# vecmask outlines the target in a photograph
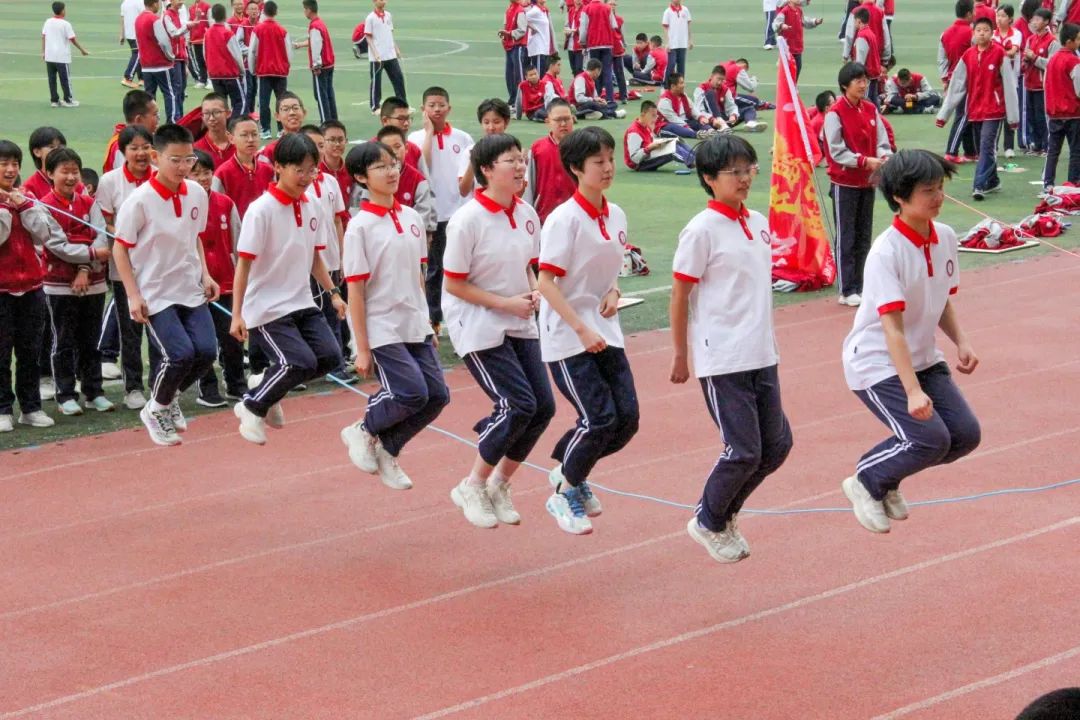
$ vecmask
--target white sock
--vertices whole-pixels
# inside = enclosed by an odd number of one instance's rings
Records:
[[[160,412],[166,410],[169,406],[160,404],[159,402],[152,398],[148,404],[149,410],[152,412]]]
[[[470,474],[466,481],[466,484],[475,487],[481,488],[485,487],[485,480],[478,475],[474,472],[470,472]]]
[[[501,483],[509,482],[496,468],[492,473],[487,480],[487,486],[493,488],[498,487]]]

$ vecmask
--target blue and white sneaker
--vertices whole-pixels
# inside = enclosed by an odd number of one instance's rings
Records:
[[[582,494],[579,488],[568,486],[563,491],[554,493],[546,502],[546,509],[555,519],[562,530],[571,534],[580,535],[592,533],[592,525],[585,512]]]
[[[59,411],[66,416],[70,416],[83,415],[83,408],[78,404],[77,400],[69,399],[59,404]]]
[[[601,515],[602,511],[602,506],[599,500],[593,493],[586,480],[579,486],[583,499],[583,504],[587,517],[595,517]]]

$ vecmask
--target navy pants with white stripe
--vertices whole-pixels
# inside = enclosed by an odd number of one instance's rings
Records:
[[[927,421],[918,421],[908,413],[907,395],[898,377],[893,376],[855,394],[894,434],[863,455],[857,466],[857,477],[876,500],[882,500],[889,491],[897,489],[903,479],[929,467],[953,462],[974,450],[980,444],[981,432],[978,421],[951,377],[947,364],[942,362],[916,373],[921,389],[933,401],[933,416]]]
[[[572,486],[577,486],[587,479],[590,472],[600,459],[623,448],[637,432],[639,425],[639,408],[634,381],[624,350],[617,347],[609,346],[598,353],[583,353],[549,364],[557,387],[576,409],[579,416],[574,428],[566,433],[556,444],[551,457],[562,464],[562,474]]]
[[[837,286],[842,296],[863,293],[863,269],[872,241],[875,188],[857,188],[838,185],[833,183],[830,192],[833,201],[836,235],[834,254],[838,272]]]
[[[156,99],[157,89],[161,89],[164,111],[164,116],[167,122],[175,122],[180,116],[177,112],[180,106],[175,95],[172,79],[173,72],[171,69],[150,71],[143,69],[144,91]]]
[[[152,315],[147,327],[151,343],[156,346],[161,359],[156,369],[152,386],[152,398],[161,405],[169,405],[178,392],[182,392],[206,373],[212,366],[218,351],[214,324],[207,303],[193,307],[173,305]]]
[[[231,110],[230,119],[246,114],[247,110],[245,103],[246,99],[245,94],[245,89],[240,78],[229,79],[212,79],[211,81],[214,92],[229,98]]]
[[[324,375],[342,364],[340,347],[331,332],[319,308],[311,307],[298,310],[252,329],[248,332],[270,362],[259,385],[245,394],[243,402],[256,416],[265,417],[270,407],[282,400],[290,390],[300,384]]]
[[[314,93],[320,116],[321,122],[338,119],[338,115],[333,80],[334,68],[322,69],[318,74],[312,73]]]
[[[515,45],[505,52],[505,62],[504,73],[508,96],[508,103],[513,107],[516,102],[518,87],[524,79],[527,48],[521,45]],[[609,51],[609,63],[610,61],[610,49]]]
[[[371,349],[381,386],[380,390],[370,398],[363,423],[365,429],[380,440],[384,449],[392,456],[397,457],[406,443],[436,419],[450,399],[449,394],[432,340],[431,335],[422,343],[396,343]]]
[[[76,380],[80,383],[82,393],[88,402],[102,394],[101,356],[97,349],[97,338],[105,303],[105,293],[86,295],[46,295],[53,338],[53,350],[51,358],[52,374],[56,385],[55,399],[59,403],[78,399]]]
[[[385,72],[394,90],[395,96],[407,103],[404,79],[399,60],[395,58],[378,62],[370,62],[369,67],[370,74],[369,99],[370,108],[373,112],[379,110],[382,100],[382,76]]]
[[[515,462],[524,462],[555,414],[554,399],[545,367],[541,359],[540,340],[506,337],[500,346],[467,354],[464,359],[465,364],[482,389],[495,404],[492,414],[479,421],[473,428],[479,435],[479,456],[488,464],[494,466],[504,457]]]
[[[740,511],[745,501],[767,476],[773,473],[783,464],[793,445],[792,431],[782,408],[777,365],[758,369],[700,378],[709,412],[721,433],[725,448],[707,479],[703,495],[697,509],[697,517],[702,526],[713,531],[722,531],[734,515]]]

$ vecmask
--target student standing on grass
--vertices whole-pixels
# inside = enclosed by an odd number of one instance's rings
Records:
[[[258,80],[259,120],[263,139],[269,139],[271,135],[270,114],[270,97],[273,92],[277,105],[281,104],[283,95],[287,90],[287,83],[293,55],[293,46],[288,32],[275,20],[279,8],[274,0],[268,0],[263,7],[265,18],[252,28],[248,49],[248,67]]]
[[[667,72],[678,72],[686,76],[687,51],[694,48],[691,30],[692,17],[689,8],[683,5],[682,0],[671,0],[669,7],[664,10],[661,21],[664,32],[664,43],[667,48]]]
[[[81,46],[71,25],[65,18],[65,2],[52,2],[53,16],[45,21],[42,31],[42,58],[46,65],[50,94],[51,107],[76,107],[80,104],[73,96],[70,82],[71,44],[79,49],[84,57],[90,54]],[[57,81],[58,77],[63,95],[62,100],[57,91]]]
[[[407,490],[414,484],[397,463],[403,448],[416,435],[436,419],[450,399],[436,351],[436,341],[429,319],[423,269],[427,251],[422,219],[413,209],[399,205],[393,197],[398,187],[401,166],[388,147],[378,142],[368,142],[352,149],[345,160],[356,182],[366,188],[369,197],[349,224],[345,239],[344,270],[349,289],[351,321],[356,348],[356,369],[363,378],[377,374],[381,388],[370,397],[363,420],[343,429],[340,436],[348,449],[350,459],[361,471],[379,475],[383,484],[392,489]]]
[[[962,56],[972,44],[972,35],[973,0],[957,0],[955,7],[955,21],[941,34],[938,49],[938,59],[939,73],[946,93],[954,71]],[[957,106],[955,117],[946,142],[945,158],[953,162],[974,162],[976,154],[975,139],[970,126],[966,120],[966,105],[962,103]],[[963,158],[959,155],[963,150]]]
[[[586,480],[599,459],[621,450],[638,431],[639,417],[638,401],[617,314],[620,294],[617,281],[622,266],[627,234],[626,214],[604,197],[615,175],[614,138],[602,128],[589,127],[571,133],[559,145],[562,161],[578,187],[573,197],[559,207],[546,219],[541,238],[539,287],[542,297],[539,320],[542,354],[559,389],[578,414],[577,423],[558,442],[551,456],[559,463],[548,475],[555,490],[545,506],[563,531],[583,535],[592,531],[590,518],[601,514],[601,503],[593,494]]]
[[[802,55],[804,51],[804,30],[820,26],[823,22],[823,18],[805,18],[802,6],[804,0],[787,0],[783,6],[775,14],[775,19],[772,26],[780,36],[784,38],[795,61],[796,67],[795,81],[798,82],[802,67]],[[765,46],[769,46],[768,40]]]
[[[1042,181],[1046,192],[1051,192],[1055,184],[1057,164],[1063,144],[1068,139],[1069,152],[1067,181],[1074,185],[1080,183],[1080,58],[1075,54],[1080,45],[1080,25],[1068,23],[1062,25],[1059,37],[1061,49],[1050,58],[1044,79],[1049,131],[1049,143]]]
[[[211,11],[211,6],[203,0],[194,0],[191,5],[189,15],[190,30],[188,39],[190,48],[189,56],[190,64],[189,68],[197,88],[205,89],[210,87],[206,66],[204,46],[206,33],[210,25]]]
[[[1014,9],[1012,5],[1003,3],[999,5],[996,11],[994,42],[1002,46],[1006,54],[1007,61],[1011,66],[1018,83],[1017,93],[1021,112],[1021,124],[1023,121],[1022,103],[1024,99],[1019,87],[1021,76],[1021,54],[1025,38],[1022,31],[1013,23]],[[1007,126],[1004,131],[1004,141],[1005,157],[1012,159],[1015,155],[1016,136],[1017,132]],[[1026,141],[1021,139],[1021,147],[1026,146]]]
[[[126,43],[130,51],[130,57],[124,72],[121,84],[126,87],[136,89],[140,87],[142,76],[135,30],[135,20],[144,8],[143,0],[121,0],[120,16],[121,24],[119,43],[122,47]]]
[[[525,15],[528,29],[527,44],[527,50],[528,60],[526,68],[531,67],[535,68],[541,77],[546,73],[548,60],[556,51],[552,26],[549,11],[547,7],[547,0],[532,0],[526,7]]]
[[[384,71],[394,90],[394,95],[408,107],[404,78],[400,63],[401,53],[394,38],[394,27],[392,15],[385,10],[386,0],[373,0],[374,9],[365,19],[365,36],[368,42],[368,54],[370,74],[370,106],[372,114],[379,114],[382,101],[382,75]]]
[[[225,23],[225,6],[217,4],[210,10],[215,23],[208,28],[204,41],[204,51],[208,78],[215,92],[229,99],[232,109],[230,119],[243,115],[253,109],[245,107],[246,95],[243,50],[240,41],[229,25]]]
[[[707,209],[696,215],[681,232],[673,262],[673,283],[670,314],[674,351],[670,379],[678,385],[690,379],[687,347],[710,414],[721,434],[725,448],[707,479],[702,499],[687,526],[688,533],[718,562],[734,562],[749,556],[749,547],[738,527],[738,512],[754,490],[784,463],[792,447],[792,431],[782,408],[778,371],[779,355],[773,326],[771,237],[766,217],[744,206],[758,169],[756,152],[744,138],[728,135],[709,139],[697,148],[698,178],[710,198]]]
[[[504,16],[504,26],[497,33],[503,47],[505,55],[505,64],[504,73],[508,96],[508,102],[512,107],[516,101],[517,87],[524,77],[524,70],[526,61],[528,28],[525,10],[528,0],[510,0]]]
[[[327,26],[319,16],[317,0],[303,0],[302,6],[305,17],[309,20],[308,36],[306,40],[295,43],[296,48],[306,47],[308,49],[309,65],[312,74],[314,93],[320,116],[320,122],[337,119],[337,111],[336,98],[333,85],[333,76],[335,59],[332,42]]]
[[[525,183],[526,160],[518,139],[502,133],[484,136],[472,149],[473,175],[480,188],[454,215],[448,226],[444,270],[445,277],[442,303],[453,348],[495,407],[490,415],[477,422],[478,451],[469,475],[451,491],[451,498],[472,524],[486,529],[500,524],[519,524],[520,517],[511,500],[510,481],[542,435],[555,412],[555,403],[541,353],[535,315],[540,298],[532,265],[538,258],[540,242],[540,221],[534,209],[517,197]]]
[[[187,81],[187,72],[189,61],[187,38],[190,28],[187,11],[182,0],[168,0],[168,5],[163,14],[162,20],[166,31],[170,38],[174,62],[170,75],[170,79],[176,104],[174,108],[175,117],[171,121],[176,123],[184,115],[183,102],[186,97]]]
[[[579,39],[583,45],[590,60],[598,60],[602,65],[596,94],[602,94],[604,100],[610,103],[615,103],[613,83],[613,50],[615,43],[615,32],[619,29],[613,8],[602,0],[593,0],[584,5],[581,12],[578,31]]]
[[[485,136],[500,134],[506,133],[511,121],[511,109],[505,102],[497,98],[490,98],[482,101],[477,108],[477,118]],[[470,145],[462,155],[458,171],[459,191],[463,199],[471,197],[476,187],[476,181],[474,177],[474,167],[470,150],[475,146]]]
[[[342,365],[341,351],[312,295],[309,280],[312,276],[329,295],[338,319],[344,318],[347,308],[321,259],[320,215],[304,193],[317,174],[319,155],[316,144],[302,132],[285,135],[276,146],[272,164],[278,180],[248,208],[237,243],[237,265],[233,285],[231,335],[241,342],[251,335],[271,362],[260,382],[252,387],[234,407],[242,438],[258,445],[266,444],[266,425],[280,430],[284,425],[283,397],[296,386],[323,375]]]
[[[565,99],[557,98],[548,103],[548,114],[545,122],[549,132],[547,136],[538,139],[530,146],[526,188],[522,198],[536,210],[542,225],[553,210],[571,198],[577,189],[574,180],[562,162],[559,147],[563,139],[573,132],[575,115],[570,105]]]
[[[173,53],[171,37],[165,27],[164,19],[160,14],[160,0],[144,0],[144,11],[136,18],[135,27],[140,64],[145,85],[144,91],[155,100],[159,89],[162,95],[166,123],[174,123],[181,117],[179,111],[183,98],[177,98],[174,91],[172,77],[175,58]]]
[[[1045,155],[1048,135],[1046,119],[1046,109],[1043,75],[1049,59],[1059,48],[1057,41],[1050,29],[1052,14],[1045,8],[1036,9],[1030,22],[1031,35],[1026,40],[1023,52],[1021,66],[1023,70],[1026,99],[1025,113],[1029,123],[1028,155]]]
[[[905,520],[909,509],[898,487],[905,478],[930,467],[950,463],[970,453],[980,443],[980,425],[953,380],[943,353],[935,346],[935,333],[938,328],[957,346],[959,372],[970,375],[979,363],[949,297],[958,291],[959,271],[956,234],[948,226],[935,222],[945,198],[944,181],[954,175],[955,165],[925,150],[902,150],[879,170],[879,188],[896,216],[891,227],[877,237],[867,258],[865,300],[843,345],[843,368],[848,385],[875,416],[891,430],[892,435],[864,454],[856,467],[856,473],[841,483],[860,524],[874,533],[888,533],[891,520]]]

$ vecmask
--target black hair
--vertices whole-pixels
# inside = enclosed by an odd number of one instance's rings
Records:
[[[815,105],[820,113],[824,113],[835,98],[836,97],[834,92],[830,90],[825,90],[818,94],[815,99]]]
[[[269,0],[264,4],[262,12],[265,16],[269,18],[273,18],[277,15],[278,9],[277,3],[273,0]]]
[[[64,12],[66,6],[64,2],[58,2],[52,2],[51,8],[54,15],[58,16]]]
[[[402,109],[408,110],[409,106],[407,102],[395,96],[390,96],[383,101],[380,108],[380,114],[381,118],[388,118],[392,116],[395,111]]]
[[[854,62],[849,62],[842,66],[838,74],[838,85],[843,92],[853,81],[868,77],[866,69],[862,63]]]
[[[672,87],[680,80],[684,78],[683,74],[674,71],[669,73],[664,83],[664,87],[668,89]]]
[[[1038,17],[1041,18],[1049,24],[1052,20],[1052,15],[1051,10],[1041,7],[1034,12],[1034,17]]]
[[[313,134],[321,136],[323,135],[323,131],[318,125],[312,124],[306,124],[299,127],[299,132],[303,134],[309,135]]]
[[[563,98],[556,97],[547,105],[547,111],[549,116],[553,108],[560,107],[565,107],[571,110],[571,115],[573,118],[573,107],[568,101]]]
[[[1005,13],[1010,20],[1014,19],[1015,10],[1012,4],[1003,3],[997,6],[997,10]]]
[[[337,129],[342,131],[347,137],[347,129],[344,123],[339,120],[334,119],[330,119],[323,122],[320,126],[320,129],[324,135],[328,129]]]
[[[591,58],[586,62],[585,69],[586,71],[601,70],[603,66],[601,61],[596,58]]]
[[[50,146],[57,142],[62,146],[66,146],[67,143],[66,138],[62,132],[56,128],[49,126],[44,126],[36,129],[31,133],[28,143],[28,148],[35,168],[41,169],[42,165],[40,159],[34,154],[34,150],[45,148]]]
[[[398,135],[404,142],[407,138],[405,131],[398,127],[393,125],[385,125],[376,133],[376,140],[380,142],[386,137],[390,135]]]
[[[1030,704],[1017,716],[1015,720],[1074,720],[1080,716],[1080,686],[1055,690],[1045,694],[1038,698]]]
[[[51,152],[46,160],[46,164],[45,169],[47,173],[53,173],[62,164],[69,163],[73,163],[77,165],[81,171],[83,164],[81,158],[75,150],[65,147],[61,147]]]
[[[1072,23],[1063,23],[1060,30],[1059,37],[1059,41],[1061,45],[1065,45],[1068,42],[1075,40],[1080,33],[1080,26]]]
[[[727,73],[725,65],[720,65],[718,64],[713,67],[710,72],[710,75],[717,74],[726,76]]]
[[[345,166],[351,177],[363,186],[365,184],[357,179],[360,175],[366,177],[370,167],[382,160],[384,154],[396,162],[396,158],[392,150],[383,143],[376,141],[362,143],[352,148],[345,158]]]
[[[151,8],[154,6],[159,4],[159,0],[144,0],[144,7],[147,8]]]
[[[87,167],[83,167],[80,172],[81,181],[87,189],[87,193],[92,195],[95,193],[99,183],[99,175],[94,169]]]
[[[909,68],[902,68],[898,71],[897,75],[899,79],[906,83],[910,79],[911,75]]]
[[[605,149],[615,150],[615,142],[611,134],[602,128],[594,126],[584,128],[572,131],[559,144],[560,158],[564,168],[576,186],[579,182],[573,170],[582,171],[588,158],[598,155]]]
[[[511,118],[511,110],[509,105],[503,100],[496,98],[491,98],[481,101],[477,108],[477,119],[479,123],[483,118],[488,112],[495,112],[508,123]]]
[[[972,28],[978,27],[979,25],[984,24],[992,30],[994,29],[994,22],[988,18],[983,16],[975,19],[972,25]],[[1046,11],[1048,15],[1050,11]]]
[[[654,35],[649,38],[650,42],[658,46],[662,46],[663,41],[660,35]]]
[[[215,169],[215,164],[214,160],[210,154],[203,150],[198,148],[193,148],[193,154],[196,158],[195,167],[201,166],[213,172]]]
[[[251,116],[247,114],[245,114],[229,119],[227,126],[227,132],[234,135],[235,127],[239,124],[245,122],[251,122],[258,125],[258,122]]]
[[[890,208],[894,213],[899,211],[900,205],[896,198],[908,201],[918,185],[935,183],[943,179],[951,179],[957,171],[956,165],[937,154],[930,151],[918,149],[902,149],[895,154],[874,173],[879,188]]]
[[[9,140],[4,139],[0,139],[0,161],[11,160],[15,160],[18,165],[21,166],[23,154],[20,147],[15,143]]]
[[[974,4],[973,0],[957,0],[954,9],[955,15],[957,19],[963,19],[974,12]]]
[[[757,155],[752,145],[743,137],[732,134],[723,134],[714,136],[696,146],[695,163],[700,184],[712,198],[713,193],[706,180],[706,176],[715,178],[719,172],[729,169],[739,160],[744,160],[751,166],[757,163]]]
[[[212,102],[222,102],[226,109],[230,109],[229,100],[226,96],[216,92],[210,92],[205,95],[199,103]]]
[[[548,57],[548,66],[549,70],[552,65],[561,63],[562,60],[560,55],[558,53],[554,53]]]
[[[137,116],[148,114],[151,105],[154,101],[154,97],[142,90],[134,89],[126,93],[122,102],[122,110],[126,124],[132,124]]]
[[[534,64],[530,62],[525,68],[526,74],[530,71],[535,71],[539,73],[539,68]]]
[[[657,104],[650,100],[645,100],[641,103],[640,110],[640,114],[644,114],[649,111],[657,108]]]
[[[118,136],[118,147],[121,153],[124,153],[129,145],[137,138],[143,138],[151,147],[153,144],[153,136],[144,126],[130,125],[122,130]]]
[[[285,166],[290,165],[301,166],[305,159],[310,159],[317,164],[320,160],[320,155],[316,144],[308,135],[301,133],[291,133],[282,136],[274,147],[273,160],[275,164]]]
[[[470,152],[470,160],[475,180],[481,187],[487,187],[487,179],[483,176],[482,168],[492,166],[501,155],[515,149],[522,151],[521,142],[515,137],[508,134],[499,133],[485,136],[475,143]]]
[[[211,9],[211,18],[217,23],[223,23],[226,19],[226,9],[224,5],[217,3]]]
[[[298,95],[290,91],[285,91],[276,96],[275,113],[280,112],[280,108],[283,102],[287,100],[294,99],[299,103],[302,109],[304,107],[302,101]]]
[[[318,15],[318,4],[317,0],[302,0],[302,7]]]
[[[193,144],[193,137],[190,131],[186,128],[180,125],[172,123],[168,123],[158,128],[153,137],[153,144],[156,151],[160,152],[170,145],[177,144]]]
[[[450,98],[449,92],[443,88],[438,86],[432,86],[424,90],[422,97],[422,102],[425,103],[429,97],[443,97],[449,104]]]
[[[864,7],[858,7],[852,14],[855,19],[863,23],[868,25],[870,21],[870,13],[868,9]]]
[[[737,65],[740,64],[744,64],[746,67],[746,69],[749,69],[750,64],[748,60],[745,58],[738,58],[734,61]]]
[[[1035,11],[1041,7],[1041,0],[1023,0],[1020,11],[1021,15],[1026,21],[1030,21],[1034,15]]]

